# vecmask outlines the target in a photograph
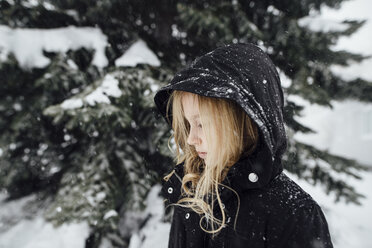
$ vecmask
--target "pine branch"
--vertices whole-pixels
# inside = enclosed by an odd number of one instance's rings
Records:
[[[343,199],[347,202],[351,202],[360,205],[360,198],[365,197],[356,191],[354,187],[345,182],[350,177],[358,179],[362,177],[358,174],[362,171],[368,171],[370,167],[363,165],[352,159],[347,159],[340,156],[330,154],[328,151],[323,151],[312,146],[296,141],[289,142],[289,144],[286,155],[284,156],[285,160],[284,167],[289,171],[297,175],[315,186],[318,183],[324,186],[327,194],[331,192],[335,193],[335,201],[337,202]]]

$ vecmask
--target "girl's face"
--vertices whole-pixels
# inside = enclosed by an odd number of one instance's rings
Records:
[[[207,155],[208,148],[206,139],[201,122],[200,117],[198,106],[198,101],[197,97],[189,93],[185,93],[182,98],[182,104],[185,116],[190,126],[190,131],[187,139],[187,143],[191,146],[194,146],[200,157],[205,160]]]

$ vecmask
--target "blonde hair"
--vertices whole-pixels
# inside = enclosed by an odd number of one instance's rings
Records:
[[[219,232],[225,225],[226,218],[218,190],[218,187],[225,178],[230,167],[234,165],[241,157],[250,155],[256,148],[258,141],[258,130],[255,124],[238,104],[231,100],[211,97],[207,97],[188,92],[174,90],[171,95],[167,104],[167,113],[169,113],[169,109],[172,105],[172,126],[173,132],[168,143],[169,148],[172,150],[169,143],[174,138],[176,149],[176,155],[175,159],[178,164],[184,162],[184,176],[182,180],[182,193],[184,197],[179,200],[175,205],[190,208],[197,213],[202,216],[199,225],[205,232],[214,234]],[[190,128],[189,124],[185,117],[182,104],[182,97],[186,94],[190,94],[198,99],[198,104],[201,122],[208,146],[208,153],[205,161],[199,157],[197,152],[194,147],[187,144],[187,139],[189,134]],[[213,207],[216,199],[222,216],[222,220],[216,218],[213,214]],[[240,200],[236,191],[226,185],[222,185],[234,192],[238,199],[238,207],[234,223],[234,230],[239,209]],[[211,227],[211,230],[203,229],[202,222],[204,218]],[[163,178],[167,181],[174,171]]]

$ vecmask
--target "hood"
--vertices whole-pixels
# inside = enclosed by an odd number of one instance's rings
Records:
[[[264,186],[283,170],[281,162],[281,158],[287,147],[287,142],[283,119],[283,111],[284,99],[279,76],[275,66],[269,57],[258,47],[252,44],[237,43],[220,47],[194,60],[190,65],[176,73],[169,84],[159,89],[154,98],[155,104],[163,117],[171,125],[166,118],[166,106],[170,95],[173,90],[182,90],[198,94],[203,96],[230,99],[239,104],[249,116],[258,126],[260,139],[259,144],[254,155],[239,161],[237,166],[227,174],[238,174],[242,177],[242,171],[249,174],[254,172],[259,178],[253,182],[248,182],[245,187],[252,188]]]

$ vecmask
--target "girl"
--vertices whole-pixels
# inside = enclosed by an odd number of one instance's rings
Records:
[[[319,205],[303,190],[283,173],[281,158],[287,147],[287,142],[282,114],[284,102],[279,76],[273,63],[263,51],[254,45],[238,43],[220,47],[196,59],[191,65],[177,73],[168,85],[160,89],[156,94],[154,100],[161,114],[172,127],[176,151],[176,165],[173,171],[164,178],[162,192],[169,203],[175,206],[170,230],[169,247],[253,247],[280,247],[287,248],[296,247],[307,248],[333,247],[325,217]]]

